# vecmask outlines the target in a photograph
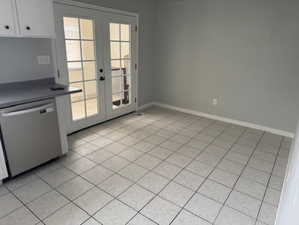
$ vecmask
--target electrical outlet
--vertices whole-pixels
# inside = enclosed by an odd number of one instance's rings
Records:
[[[213,98],[212,103],[215,107],[218,103],[218,99],[217,98]]]
[[[37,56],[37,60],[39,65],[49,65],[50,63],[50,56],[46,55],[42,56]]]

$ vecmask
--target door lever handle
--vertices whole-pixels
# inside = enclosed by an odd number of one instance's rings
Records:
[[[105,76],[100,76],[99,80],[101,81],[105,81]]]

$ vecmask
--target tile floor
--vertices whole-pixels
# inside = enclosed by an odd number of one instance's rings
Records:
[[[193,224],[204,225],[273,225],[278,204],[291,141],[290,139],[264,132],[234,125],[158,108],[149,108],[140,116],[132,114],[106,123],[75,134],[69,137],[71,151],[64,157],[10,181],[5,182],[0,188],[0,225],[31,225],[35,224],[58,225],[152,225],[156,224],[189,225]]]

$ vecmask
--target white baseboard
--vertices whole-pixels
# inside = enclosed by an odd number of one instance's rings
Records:
[[[144,110],[154,105],[153,104],[151,101],[151,103],[145,104],[142,105],[137,108],[137,110]]]
[[[182,112],[207,118],[225,122],[234,124],[246,127],[260,130],[279,135],[287,137],[294,138],[294,133],[293,133],[286,131],[260,125],[248,122],[237,120],[232,119],[215,115],[201,112],[184,108],[174,106],[158,102],[154,102],[146,105],[150,105],[147,107],[153,106],[157,106],[174,110],[181,112]]]

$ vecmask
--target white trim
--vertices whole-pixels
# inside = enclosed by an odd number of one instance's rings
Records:
[[[105,12],[110,12],[124,15],[138,17],[138,14],[136,13],[120,10],[115,9],[106,7],[102,7],[97,5],[85,3],[80,2],[71,0],[54,0],[54,3],[62,4],[67,5],[80,7],[84,8],[97,10]]]
[[[137,111],[142,110],[144,110],[153,106],[155,104],[153,103],[146,103],[148,104],[144,104],[142,105],[137,107]]]
[[[154,102],[150,104],[156,106],[157,106],[182,112],[207,118],[225,122],[234,124],[247,127],[249,128],[256,129],[264,131],[283,136],[287,137],[294,138],[294,133],[269,127],[264,126],[248,122],[232,119],[215,115],[201,112],[184,108],[174,106],[158,102]]]

